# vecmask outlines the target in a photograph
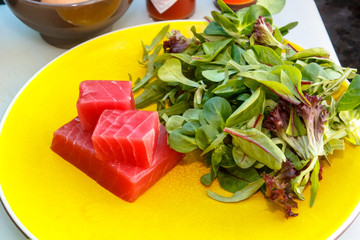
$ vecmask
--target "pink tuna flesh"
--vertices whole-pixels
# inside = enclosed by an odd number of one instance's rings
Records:
[[[78,168],[90,177],[96,181],[104,188],[126,201],[132,202],[134,201],[176,165],[184,155],[172,150],[167,144],[167,139],[165,127],[160,124],[160,129],[152,166],[146,169],[130,165],[117,162],[103,161],[97,158],[93,147],[90,133],[82,129],[79,119],[77,117],[60,128],[54,133],[51,149],[63,158]]]
[[[92,136],[94,148],[98,158],[105,161],[111,161],[134,165],[139,167],[148,168],[152,165],[154,153],[156,147],[160,123],[157,112],[135,110],[118,110],[110,109],[104,111],[100,117]]]
[[[120,109],[122,110],[135,109],[135,105],[132,90],[132,83],[129,81],[117,81],[95,80],[88,80],[80,83],[79,90],[79,97],[77,103],[77,109],[79,118],[83,129],[88,131],[92,131],[95,127],[101,113],[106,109]]]

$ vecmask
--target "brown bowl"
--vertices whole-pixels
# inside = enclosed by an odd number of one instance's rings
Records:
[[[132,2],[132,0],[92,0],[70,4],[58,4],[46,3],[34,0],[5,0],[6,4],[19,19],[31,28],[39,32],[45,41],[58,47],[64,48],[68,48],[76,45],[95,36],[110,30],[113,23],[121,17],[126,11]]]

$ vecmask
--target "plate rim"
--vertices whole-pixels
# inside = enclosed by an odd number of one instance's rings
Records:
[[[105,33],[85,41],[67,50],[56,57],[50,61],[31,76],[19,90],[8,105],[4,113],[1,117],[0,124],[0,138],[2,133],[4,125],[9,114],[13,106],[19,97],[33,80],[44,70],[55,61],[71,51],[96,39],[122,31],[129,29],[141,27],[149,25],[159,25],[168,23],[170,24],[176,22],[207,22],[204,20],[193,20],[187,19],[189,20],[172,20],[155,22],[140,24],[124,28],[113,30],[107,33]],[[34,240],[38,240],[26,227],[18,218],[12,209],[8,201],[7,200],[0,183],[0,201],[3,206],[5,211],[11,220],[20,231],[28,238]]]
[[[55,61],[71,51],[88,43],[102,37],[113,34],[117,32],[123,31],[134,28],[142,27],[150,25],[159,25],[169,23],[169,24],[179,22],[194,22],[203,23],[207,22],[206,20],[194,19],[183,19],[181,20],[172,20],[155,22],[140,24],[110,31],[85,41],[67,50],[54,58],[49,62],[32,75],[18,91],[11,101],[8,105],[4,113],[1,117],[0,124],[0,137],[3,130],[4,125],[9,114],[13,106],[23,92],[34,79],[44,70]],[[26,237],[33,240],[39,239],[35,237],[18,218],[12,209],[8,201],[7,200],[0,183],[0,201],[6,213],[10,219],[20,232]],[[351,225],[356,219],[360,214],[360,199],[356,206],[351,213],[335,232],[334,232],[326,239],[332,240],[338,239]],[[349,84],[348,80],[346,80],[348,83]]]

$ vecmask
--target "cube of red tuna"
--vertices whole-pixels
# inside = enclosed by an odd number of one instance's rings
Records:
[[[94,151],[91,138],[91,133],[83,130],[77,117],[71,121],[60,128],[54,134],[51,149],[63,158],[78,168],[107,190],[126,201],[132,202],[134,201],[176,165],[184,155],[173,150],[167,145],[167,139],[165,127],[161,125],[156,149],[153,164],[150,168],[145,169],[115,162],[103,161],[97,158]]]
[[[118,110],[110,109],[104,111],[101,115],[92,136],[93,145],[98,158],[102,160],[118,162],[126,164],[129,164],[140,167],[147,168],[151,166],[153,161],[154,151],[156,147],[160,122],[159,124],[158,112],[135,110]]]
[[[84,130],[91,131],[94,129],[100,115],[106,109],[120,109],[122,110],[135,109],[135,105],[132,90],[132,85],[130,81],[117,81],[95,80],[88,80],[80,83],[79,90],[79,97],[77,103],[77,107],[78,115],[80,119],[81,125]]]

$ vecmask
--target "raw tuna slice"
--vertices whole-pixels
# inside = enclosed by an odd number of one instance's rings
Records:
[[[101,115],[92,136],[93,145],[98,158],[102,160],[109,161],[120,162],[125,164],[129,164],[140,167],[147,168],[152,165],[154,152],[156,147],[160,122],[159,124],[158,112],[135,110],[118,110],[110,109],[104,111]]]
[[[94,129],[100,115],[106,109],[120,109],[122,110],[135,109],[135,105],[132,90],[132,85],[130,81],[117,81],[95,80],[88,80],[80,83],[79,90],[79,97],[77,103],[77,109],[79,118],[83,129],[88,131],[92,131]]]
[[[56,131],[55,131],[51,147],[53,151],[69,162],[71,163],[97,182],[106,189],[124,200],[130,202],[134,201],[176,165],[184,155],[173,150],[167,145],[167,139],[165,127],[160,125],[158,140],[152,166],[146,169],[141,168],[130,165],[113,162],[102,161],[97,158],[94,151],[91,138],[91,133],[83,130],[77,117]]]

